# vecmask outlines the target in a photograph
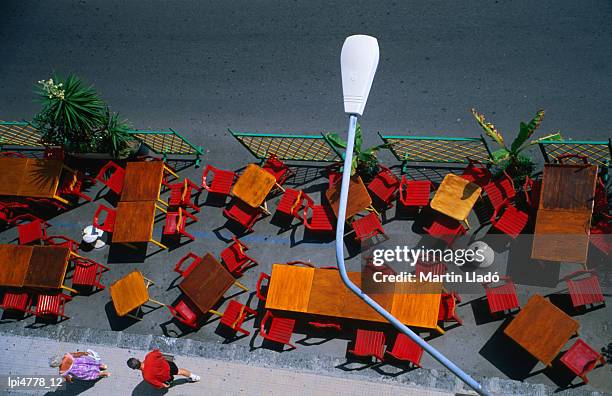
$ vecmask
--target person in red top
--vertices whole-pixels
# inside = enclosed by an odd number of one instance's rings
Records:
[[[166,360],[161,352],[157,348],[147,354],[142,362],[135,358],[128,359],[127,364],[129,368],[141,370],[145,381],[157,388],[168,388],[172,383],[174,375],[179,375],[188,378],[192,382],[196,382],[200,380],[200,377],[192,373],[186,369],[179,368],[174,362]]]

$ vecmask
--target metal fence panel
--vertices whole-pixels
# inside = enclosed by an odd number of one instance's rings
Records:
[[[28,122],[6,122],[0,121],[0,148],[7,146],[12,146],[32,148],[40,148],[44,147],[41,141],[41,136],[37,130]]]
[[[552,162],[559,156],[567,154],[586,156],[591,163],[596,164],[601,167],[608,167],[612,161],[612,141],[563,141],[552,140],[548,141],[543,141],[539,143],[539,147],[546,162]]]

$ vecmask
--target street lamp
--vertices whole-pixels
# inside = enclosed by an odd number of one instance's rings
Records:
[[[408,336],[419,345],[433,357],[446,367],[480,395],[489,396],[480,384],[397,319],[355,285],[348,277],[344,260],[344,228],[350,177],[357,120],[363,113],[376,71],[379,59],[379,50],[376,38],[364,35],[348,36],[344,43],[341,52],[341,67],[345,113],[349,114],[349,122],[347,144],[345,154],[336,230],[336,257],[341,278],[344,283],[349,289],[373,308],[400,331]]]

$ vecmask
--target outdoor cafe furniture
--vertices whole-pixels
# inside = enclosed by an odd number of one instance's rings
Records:
[[[273,175],[276,181],[276,186],[283,190],[284,190],[282,186],[288,178],[296,174],[284,163],[280,160],[276,154],[270,154],[268,158],[261,168],[266,171],[272,175]]]
[[[483,164],[476,160],[468,159],[469,162],[467,167],[463,171],[461,177],[465,179],[482,187],[486,186],[491,181],[492,175],[488,168]]]
[[[403,175],[399,187],[399,201],[403,206],[410,207],[417,207],[421,208],[429,204],[432,183],[428,180],[409,180]]]
[[[181,323],[193,329],[197,329],[199,326],[199,319],[196,310],[192,309],[187,301],[181,298],[174,306],[170,305],[166,305],[170,312],[172,316],[176,319]]]
[[[142,310],[141,307],[149,301],[164,307],[164,304],[149,297],[148,289],[154,282],[144,277],[140,271],[133,271],[110,285],[110,295],[117,314],[120,317],[128,316],[133,319],[142,320],[138,315]],[[131,313],[135,311],[135,315]]]
[[[38,295],[37,301],[34,313],[35,317],[46,317],[50,316],[57,317],[65,319],[70,319],[65,313],[65,306],[66,302],[71,301],[72,297],[61,293],[49,295],[47,294],[42,294]]]
[[[265,309],[293,312],[342,319],[351,319],[378,322],[386,322],[383,317],[345,287],[336,269],[315,268],[280,264],[273,264],[271,276],[264,274],[260,279],[256,292],[259,298],[265,298]],[[394,283],[389,286],[395,288],[387,293],[375,295],[374,299],[405,325],[444,332],[438,325],[438,314],[440,303],[442,283],[416,283],[404,284]],[[348,276],[356,286],[361,287],[361,272],[349,272]],[[262,282],[266,277],[270,277],[266,297],[261,294]]]
[[[535,213],[538,209],[542,184],[542,179],[533,179],[528,176],[526,176],[525,182],[523,187],[523,191],[525,196],[525,200],[531,212]]]
[[[512,202],[516,196],[516,192],[512,178],[504,171],[502,176],[498,179],[494,180],[483,186],[483,188],[494,211],[498,210],[508,201]]]
[[[169,184],[170,196],[167,204],[171,207],[181,207],[185,209],[188,207],[196,211],[196,212],[200,212],[200,209],[192,200],[193,191],[201,192],[201,188],[196,185],[189,179],[185,178],[182,182],[172,183],[174,184]]]
[[[73,172],[63,178],[58,191],[58,195],[63,196],[71,196],[76,197],[77,202],[81,197],[82,198],[89,202],[93,201],[93,198],[83,192],[84,182],[87,180],[91,181],[93,185],[96,181],[88,177],[81,171],[77,170],[76,172]]]
[[[587,259],[590,226],[597,175],[597,165],[579,165],[545,164],[543,173],[541,197],[537,214],[531,256],[534,259],[585,264]]]
[[[390,169],[384,166],[380,165],[381,170],[370,182],[367,187],[370,192],[384,203],[386,207],[393,207],[393,200],[400,184],[400,181]]]
[[[442,214],[436,214],[431,224],[423,227],[423,230],[433,237],[444,241],[448,247],[452,246],[455,240],[466,233],[464,226],[459,221]]]
[[[64,282],[66,273],[71,256],[76,256],[67,247],[53,246],[0,245],[0,287],[11,287],[20,288],[24,287],[38,289],[64,289],[77,294],[77,291],[65,285]]]
[[[39,218],[29,213],[18,213],[18,211],[27,211],[30,207],[27,205],[22,203],[10,202],[0,202],[0,224],[12,225],[22,220],[29,220],[31,221]]]
[[[121,243],[133,247],[135,243],[142,243],[151,242],[163,249],[168,248],[153,238],[153,234],[156,212],[156,208],[165,213],[165,209],[159,206],[155,200],[150,201],[132,201],[128,202],[120,201],[117,206],[115,223],[112,238],[112,243]],[[94,226],[100,227],[94,223]]]
[[[47,237],[46,230],[50,225],[49,223],[40,219],[36,219],[29,222],[17,225],[19,245],[26,245],[34,243],[41,244],[43,240]]]
[[[601,178],[598,177],[596,186],[595,191],[593,207],[593,215],[608,215],[610,210],[610,206],[607,197],[608,193],[605,185]]]
[[[90,286],[99,290],[105,289],[105,286],[101,282],[103,272],[108,271],[109,268],[93,260],[82,257],[75,257],[73,261],[75,265],[72,281],[73,286]]]
[[[369,212],[368,214],[352,221],[351,225],[355,233],[355,237],[357,241],[363,242],[363,241],[374,237],[377,235],[386,235],[381,222],[377,214],[373,212]]]
[[[342,322],[336,319],[324,318],[319,319],[310,321],[309,320],[308,325],[314,328],[319,329],[327,330],[329,329],[334,330],[339,332],[342,331]]]
[[[266,214],[269,214],[265,201],[267,196],[270,192],[277,182],[273,174],[254,164],[248,164],[242,176],[241,174],[232,189],[233,195],[252,208],[262,208]]]
[[[509,236],[513,239],[516,239],[526,226],[529,220],[529,215],[526,213],[518,209],[512,204],[510,199],[506,199],[494,212],[490,219],[492,227],[501,232]]]
[[[511,311],[516,308],[519,308],[519,304],[516,289],[514,284],[510,278],[511,277],[500,277],[500,284],[488,283],[483,283],[483,287],[485,288],[486,297],[490,313],[493,314],[499,312]]]
[[[94,214],[92,223],[94,227],[108,233],[113,233],[115,226],[117,211],[108,207],[101,203]],[[104,217],[100,216],[104,214]]]
[[[439,312],[438,315],[438,321],[444,322],[448,322],[450,321],[458,323],[460,325],[462,324],[462,320],[457,316],[456,311],[457,303],[461,303],[461,297],[455,292],[451,292],[449,293],[444,293],[441,295]]]
[[[250,332],[241,327],[248,315],[256,316],[257,312],[246,305],[242,304],[235,300],[230,300],[220,320],[220,323],[235,331],[240,332],[246,335],[246,336],[250,335]]]
[[[189,252],[179,260],[175,266],[174,271],[178,273],[182,277],[186,276],[198,265],[202,262],[202,257],[199,256],[192,252]],[[185,268],[184,263],[189,263]]]
[[[303,191],[289,188],[286,188],[277,205],[276,212],[286,216],[294,217],[300,219],[302,218],[300,212],[303,206],[302,202],[303,200]]]
[[[230,194],[232,186],[236,177],[235,172],[219,169],[211,165],[207,165],[203,172],[201,186],[210,193],[218,194],[226,196]],[[212,175],[212,179],[207,183],[207,179],[210,174]]]
[[[549,366],[570,338],[578,333],[579,323],[539,294],[531,296],[527,303],[503,331],[507,336],[544,364]]]
[[[57,201],[67,205],[70,203],[58,194],[59,183],[63,172],[75,173],[74,171],[66,166],[60,160],[51,160],[28,158],[0,158],[0,195],[38,198],[47,199],[51,202]]]
[[[589,239],[590,243],[603,253],[608,256],[612,248],[612,216],[606,214],[602,214],[600,220],[598,221],[591,227]]]
[[[325,232],[329,232],[333,231],[335,223],[331,210],[325,205],[315,205],[313,199],[304,193],[303,196],[305,200],[305,203],[303,211],[302,220],[306,228],[312,231]]]
[[[249,251],[249,247],[234,236],[232,236],[232,243],[226,248],[221,251],[220,256],[223,263],[231,274],[237,277],[242,275],[245,270],[258,264],[256,260],[255,260],[244,252]]]
[[[593,305],[601,303],[605,303],[605,299],[601,289],[598,277],[594,271],[580,270],[568,275],[563,278],[566,282],[568,287],[568,291],[571,299],[572,305],[575,308],[589,305]]]
[[[348,352],[355,356],[364,357],[374,357],[380,361],[383,361],[384,356],[385,342],[386,342],[384,333],[380,331],[376,331],[361,329],[357,329],[356,336],[354,343],[353,349],[349,349]]]
[[[387,348],[385,352],[388,355],[399,361],[408,362],[417,367],[421,367],[420,363],[423,353],[423,348],[406,335],[402,333],[397,333],[392,349]]]
[[[372,200],[365,185],[362,180],[358,175],[353,175],[350,180],[346,212],[346,220],[351,218],[360,212],[367,210],[375,211],[372,205]],[[326,191],[326,197],[334,213],[337,217],[339,205],[340,197],[341,184],[339,181]]]
[[[125,169],[121,167],[112,161],[108,161],[101,169],[94,180],[99,181],[107,187],[117,195],[121,195],[124,185],[125,173]]]
[[[469,225],[467,222],[467,218],[474,206],[481,193],[481,187],[459,176],[453,174],[449,174],[444,177],[442,182],[436,191],[430,205],[433,209],[451,218],[463,223],[469,230]]]
[[[264,339],[282,344],[288,345],[294,349],[297,348],[291,342],[291,338],[296,323],[295,319],[287,318],[274,314],[269,310],[267,310],[260,324],[260,331],[259,333]]]
[[[4,311],[15,311],[20,312],[26,314],[31,313],[32,298],[28,292],[10,291],[5,291],[2,302],[0,306]]]
[[[583,380],[584,384],[588,384],[589,382],[587,374],[595,368],[598,363],[605,365],[606,361],[602,355],[581,339],[577,339],[575,343],[566,351],[560,359],[560,361],[576,375]]]
[[[72,253],[76,253],[81,245],[73,240],[67,237],[60,235],[54,235],[52,236],[48,236],[43,239],[44,244],[55,246],[60,246],[69,248]]]
[[[183,279],[179,285],[180,290],[194,305],[198,309],[200,314],[204,315],[210,313],[220,316],[223,315],[212,308],[222,299],[225,293],[233,284],[248,292],[248,289],[236,280],[228,270],[210,253],[206,253],[202,258],[201,262],[196,265],[188,272],[183,272]]]
[[[123,179],[123,185],[120,193],[122,202],[133,201],[156,201],[166,206],[168,205],[165,201],[160,198],[160,194],[164,173],[167,172],[176,177],[179,176],[165,165],[163,161],[141,161],[139,162],[129,162],[126,167]]]
[[[187,223],[188,219],[192,220],[192,222],[196,222],[198,220],[195,216],[183,209],[184,208],[179,207],[178,210],[169,210],[166,214],[166,220],[165,225],[163,229],[163,235],[170,236],[175,236],[180,239],[181,236],[185,236],[195,242],[195,237],[191,234],[186,231]]]
[[[224,208],[223,211],[224,216],[233,221],[237,223],[243,227],[248,231],[253,231],[253,226],[256,222],[262,215],[262,209],[258,207],[252,207],[238,199],[233,199],[228,208]]]

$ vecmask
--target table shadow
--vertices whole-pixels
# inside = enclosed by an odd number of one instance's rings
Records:
[[[111,330],[116,331],[122,331],[128,328],[138,322],[138,321],[132,318],[128,317],[121,317],[117,316],[113,303],[110,300],[105,306],[105,310],[107,317]]]

